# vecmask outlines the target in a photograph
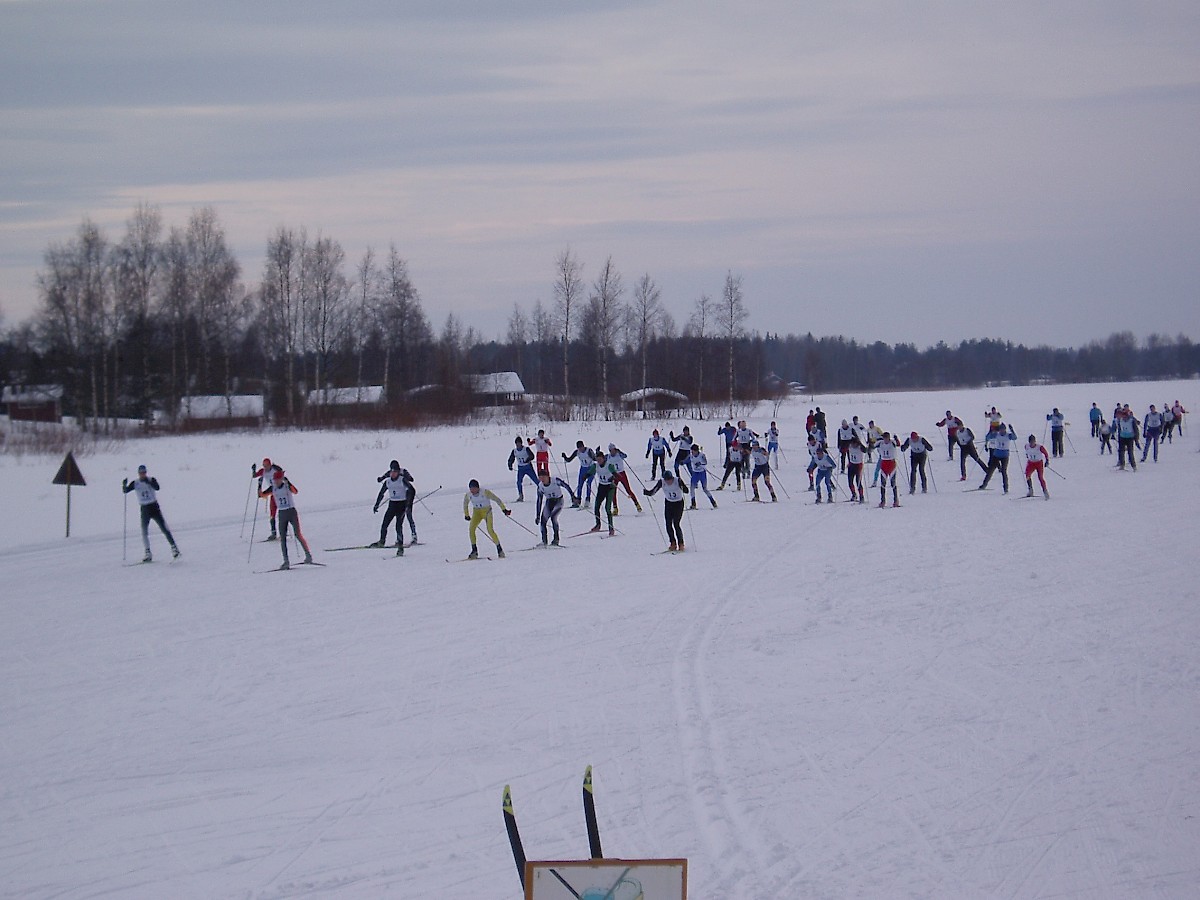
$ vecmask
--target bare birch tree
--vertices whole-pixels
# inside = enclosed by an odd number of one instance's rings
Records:
[[[734,408],[735,378],[735,350],[736,342],[744,333],[743,325],[748,314],[744,306],[741,276],[733,276],[731,270],[727,275],[723,290],[721,306],[720,329],[728,343],[729,414],[731,418],[735,415]]]
[[[571,401],[569,370],[569,353],[573,327],[572,316],[576,311],[583,292],[582,272],[583,266],[571,253],[568,247],[556,258],[556,278],[554,289],[559,328],[562,344],[563,374],[563,390],[566,415],[570,417]]]
[[[364,375],[364,363],[366,347],[373,330],[374,312],[380,302],[381,288],[381,274],[375,262],[374,250],[368,246],[356,270],[355,293],[355,311],[351,328],[351,335],[357,363],[356,380],[358,391],[357,399],[362,402],[362,390],[365,386]]]
[[[702,398],[704,383],[704,366],[708,340],[712,335],[716,309],[712,299],[704,293],[696,301],[686,332],[698,340],[696,406],[701,418],[703,418]]]
[[[594,336],[603,411],[606,421],[611,417],[609,385],[609,357],[612,352],[622,315],[622,305],[621,298],[624,292],[623,280],[610,255],[606,260],[595,279],[589,301],[594,324]]]
[[[137,334],[141,360],[141,388],[139,400],[139,413],[145,424],[150,424],[151,408],[151,387],[149,317],[154,296],[160,287],[163,257],[162,236],[163,227],[161,214],[157,207],[139,204],[126,223],[126,234],[113,250],[112,274],[114,285],[116,307],[120,312],[119,317]]]
[[[648,349],[662,318],[661,291],[649,274],[645,273],[639,280],[635,289],[631,309],[631,319],[633,327],[633,334],[639,351],[641,363],[641,383],[642,395],[639,401],[639,407],[644,419],[646,415],[645,404],[645,394],[648,387]]]

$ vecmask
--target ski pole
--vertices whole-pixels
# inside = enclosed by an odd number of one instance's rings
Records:
[[[1068,443],[1072,447],[1073,453],[1077,454],[1078,452],[1074,445],[1069,433],[1065,427],[1063,431]]]
[[[687,517],[688,525],[692,540],[692,547],[693,551],[698,550],[695,537],[694,525],[692,524],[691,517],[688,513],[687,507],[685,505],[685,514]]]
[[[432,511],[424,502],[426,498],[436,493],[442,489],[442,485],[440,485],[436,488],[419,497],[415,498],[415,502],[420,502],[423,507],[429,512],[431,516],[434,515]]]
[[[775,483],[778,484],[781,489],[789,500],[791,499],[790,494],[783,483],[781,479],[779,478],[778,471],[773,472],[774,478]]]
[[[530,529],[518,520],[509,515],[505,515],[505,519],[512,522],[520,527],[527,532],[534,536],[535,538],[540,539],[540,535]]]
[[[1067,480],[1067,477],[1056,470],[1047,465],[1045,468],[1046,470],[1051,472],[1064,480]]]
[[[927,459],[926,463],[929,473],[930,480],[933,485],[935,493],[938,493],[938,488],[936,483],[936,479],[934,475],[934,469],[931,459]]]
[[[252,521],[252,529],[249,546],[247,561],[249,565],[251,560],[254,543],[255,534],[257,519],[257,500],[255,506],[256,511]]]
[[[651,514],[655,520],[656,524],[664,543],[669,543],[664,533],[662,524],[659,521],[657,517],[657,513],[652,496],[647,496],[647,502],[650,508]]]
[[[245,502],[243,519],[239,538],[244,539],[244,528],[248,515],[250,503],[250,497],[253,490],[254,482],[254,475],[248,485],[247,497]]]
[[[123,542],[122,563],[127,562],[127,530],[128,508],[128,493],[124,493],[123,508]]]

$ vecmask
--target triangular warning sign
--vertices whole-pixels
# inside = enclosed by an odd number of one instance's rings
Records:
[[[68,452],[52,483],[56,485],[86,486],[86,482],[77,464],[72,452]]]

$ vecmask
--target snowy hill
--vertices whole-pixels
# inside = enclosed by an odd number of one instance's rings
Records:
[[[1200,594],[1193,575],[1200,440],[1191,427],[1135,473],[1117,471],[1088,436],[1086,409],[1175,401],[1197,409],[1196,382],[817,397],[832,425],[851,416],[930,437],[936,491],[901,498],[901,509],[812,504],[803,468],[804,398],[789,399],[778,415],[785,451],[779,504],[752,504],[730,489],[684,520],[689,552],[661,557],[660,500],[641,517],[622,504],[618,538],[571,537],[566,551],[517,552],[534,545],[532,501],[496,522],[508,559],[447,565],[468,552],[461,496],[472,476],[510,502],[516,494],[505,464],[514,437],[543,428],[486,425],[405,433],[287,433],[150,439],[79,459],[90,486],[72,492],[73,538],[62,540],[64,490],[50,484],[60,458],[0,457],[3,617],[0,633],[0,894],[17,897],[296,897],[519,898],[520,893],[500,814],[501,788],[510,782],[529,858],[575,858],[587,855],[578,779],[593,764],[604,849],[612,857],[688,857],[690,898],[897,897],[1194,898],[1200,878]],[[1051,407],[1067,411],[1073,445],[1053,466],[1050,501],[1025,500],[1020,461],[1012,460],[1013,493],[967,491],[934,424],[949,407],[983,436],[983,410],[996,404],[1022,437],[1042,434]],[[295,481],[303,529],[324,567],[255,575],[279,563],[278,546],[241,536],[251,465],[268,455]],[[397,560],[389,550],[322,551],[377,539],[376,480],[393,456],[414,473],[420,494],[444,485],[414,513],[422,544]],[[122,567],[124,503],[128,503],[128,560],[141,558],[135,504],[118,487],[142,462],[162,482],[161,505],[184,554],[174,563],[154,530],[155,564]],[[643,480],[649,429],[672,422],[544,424],[558,451],[615,439]],[[719,469],[718,421],[689,423]],[[566,510],[564,536],[590,528],[590,514]],[[764,432],[770,405],[749,420]]]

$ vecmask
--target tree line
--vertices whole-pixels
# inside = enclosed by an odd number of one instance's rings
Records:
[[[685,394],[691,411],[701,414],[787,392],[799,382],[807,393],[1179,377],[1200,372],[1200,349],[1185,336],[1152,335],[1141,343],[1127,331],[1068,350],[982,338],[920,349],[911,344],[861,343],[851,338],[749,332],[741,276],[728,272],[718,293],[696,297],[682,324],[663,306],[661,288],[649,272],[628,284],[611,256],[585,281],[584,264],[568,247],[555,258],[549,279],[553,303],[514,304],[502,339],[489,341],[450,312],[435,334],[405,260],[393,244],[381,256],[370,248],[352,265],[336,239],[280,225],[268,236],[262,272],[247,278],[228,245],[223,225],[213,207],[196,208],[183,226],[166,227],[158,208],[139,204],[114,242],[87,218],[71,236],[47,247],[37,278],[39,309],[32,319],[9,329],[0,340],[0,369],[11,384],[62,384],[65,412],[87,419],[98,431],[118,417],[171,422],[199,395],[231,397],[241,393],[262,393],[275,420],[295,425],[320,424],[323,408],[306,403],[311,389],[382,386],[391,421],[402,421],[414,388],[440,384],[438,411],[469,407],[471,397],[461,390],[462,375],[514,370],[530,391],[549,399],[564,413],[586,403],[600,415],[616,415],[619,395],[641,388],[661,388]]]

